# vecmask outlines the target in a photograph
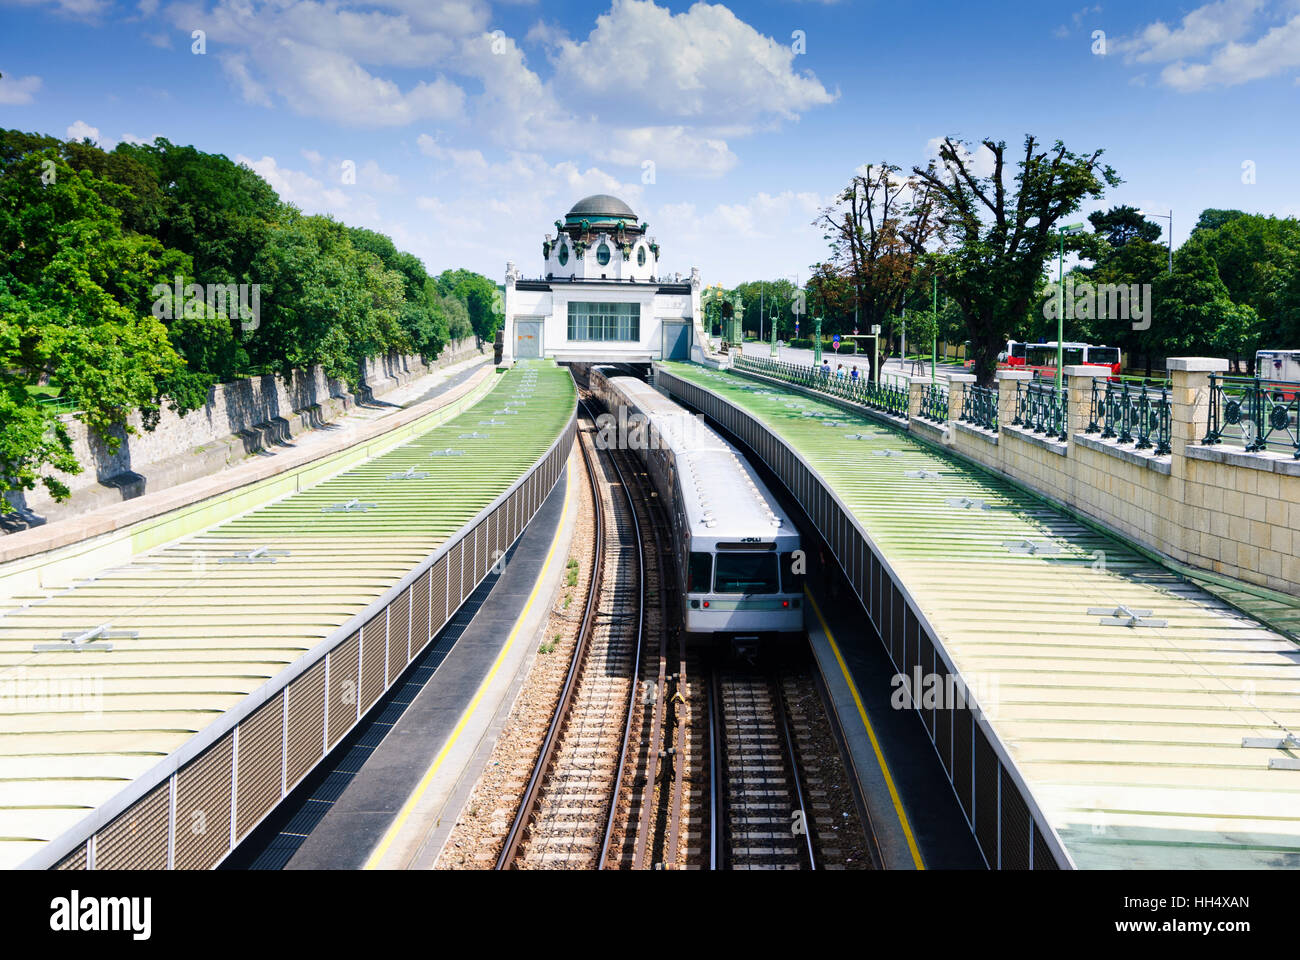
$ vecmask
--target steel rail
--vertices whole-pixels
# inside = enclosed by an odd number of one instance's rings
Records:
[[[612,840],[618,802],[626,769],[639,688],[645,620],[646,569],[646,551],[635,509],[635,504],[625,478],[615,458],[611,455],[608,459],[616,474],[628,506],[638,551],[638,588],[639,592],[634,664],[631,675],[624,731],[603,840],[598,861],[597,869],[605,869]]]
[[[809,868],[813,870],[817,869],[811,821],[798,768],[798,758],[794,743],[793,734],[785,708],[785,698],[780,676],[774,674],[768,679],[773,696],[773,707],[776,720],[783,733],[786,750],[786,758],[790,771],[795,803],[802,816],[802,825],[805,842],[805,847]]]
[[[709,866],[711,870],[727,870],[725,837],[726,821],[724,808],[725,794],[723,788],[723,751],[725,747],[725,735],[722,729],[720,682],[716,670],[709,670],[709,704],[710,770],[709,775],[710,861]]]
[[[601,588],[601,575],[604,565],[605,537],[603,511],[596,471],[589,452],[579,429],[577,439],[587,471],[592,492],[595,521],[594,553],[587,599],[576,647],[540,753],[496,864],[496,870],[507,870],[517,857],[523,838],[523,829],[533,816],[542,780],[552,765],[561,730],[568,718],[578,675],[595,625],[595,616]]]

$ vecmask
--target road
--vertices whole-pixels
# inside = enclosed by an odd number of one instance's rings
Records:
[[[840,356],[830,349],[824,351],[823,357],[834,371],[839,364],[844,364],[847,377],[854,366],[858,368],[860,376],[866,376],[869,364],[866,354]],[[882,372],[885,376],[920,375],[929,375],[931,365],[927,362],[914,368],[914,363],[893,357],[886,360]],[[810,348],[797,348],[783,346],[778,348],[779,360],[807,365],[812,364],[813,352]],[[749,342],[743,345],[743,349],[750,357],[767,358],[771,356],[770,343]],[[951,372],[965,372],[959,361],[946,364],[940,362],[937,377],[945,379]]]

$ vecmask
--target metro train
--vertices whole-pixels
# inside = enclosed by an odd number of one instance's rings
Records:
[[[604,367],[590,369],[589,387],[609,412],[598,420],[598,444],[631,448],[645,464],[653,485],[669,507],[685,631],[743,646],[803,633],[804,560],[797,529],[741,453],[696,417],[646,383]]]

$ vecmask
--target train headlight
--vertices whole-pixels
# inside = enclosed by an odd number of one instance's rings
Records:
[[[690,607],[693,609],[698,609],[700,606],[700,601],[697,599],[692,599],[690,602]]]
[[[702,604],[704,608],[708,608],[710,606],[710,602],[707,600],[703,600]]]
[[[791,604],[789,600],[783,600],[782,603],[783,608],[789,608]]]

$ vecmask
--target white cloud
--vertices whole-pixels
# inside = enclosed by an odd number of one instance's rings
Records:
[[[121,142],[137,145],[150,145],[159,137],[164,135],[156,133],[147,138],[140,137],[129,132],[126,132],[121,135]]]
[[[958,144],[958,153],[972,175],[979,177],[990,177],[995,170],[996,158],[992,151],[980,143],[973,152],[966,147]],[[938,162],[940,149],[944,141],[944,136],[932,137],[927,143],[925,150],[925,157],[927,161],[932,160]],[[1004,164],[1004,173],[1009,172]]]
[[[1230,86],[1270,77],[1300,68],[1300,15],[1296,15],[1287,22],[1271,29],[1252,43],[1228,43],[1219,49],[1204,63],[1188,64],[1181,62],[1168,65],[1161,72],[1161,79],[1171,87],[1184,92],[1191,92],[1215,85]]]
[[[368,160],[363,164],[358,173],[358,184],[377,191],[388,193],[397,191],[400,186],[400,179],[398,175],[384,172],[374,160]]]
[[[556,80],[562,89],[578,91],[593,103],[659,118],[687,118],[732,124],[752,123],[768,117],[791,119],[801,112],[835,99],[810,72],[798,72],[792,47],[760,33],[723,6],[697,3],[679,15],[649,0],[615,0],[609,12],[598,18],[596,27],[584,42],[560,41],[556,58]]]
[[[98,143],[101,139],[99,129],[92,126],[81,120],[78,120],[66,129],[65,138],[70,141],[79,141],[87,138]]]
[[[325,213],[340,214],[352,205],[339,176],[334,186],[328,186],[320,180],[303,171],[294,170],[280,165],[274,156],[265,155],[256,160],[238,153],[234,158],[236,162],[248,166],[274,188],[283,201],[294,204],[306,213]]]
[[[228,55],[219,57],[219,61],[224,72],[239,88],[244,102],[265,107],[271,107],[270,98],[264,86],[254,79],[248,67],[247,59],[241,55]]]
[[[1230,86],[1271,77],[1300,68],[1300,10],[1294,0],[1271,7],[1267,0],[1217,0],[1190,11],[1173,27],[1162,21],[1152,22],[1130,37],[1119,39],[1112,47],[1130,62],[1165,64],[1159,75],[1165,85],[1186,93],[1214,86]],[[1261,20],[1273,20],[1273,25],[1261,26]]]
[[[1240,38],[1250,29],[1265,0],[1219,0],[1199,7],[1184,16],[1178,26],[1172,28],[1163,21],[1158,20],[1146,26],[1134,36],[1121,39],[1113,47],[1131,60],[1160,63],[1200,54],[1212,47]]]
[[[32,102],[36,93],[42,86],[42,78],[34,75],[20,77],[12,77],[8,76],[0,77],[0,105],[24,105]]]
[[[267,107],[284,103],[296,112],[350,126],[401,126],[432,119],[472,126],[480,140],[513,150],[554,150],[557,145],[602,163],[635,166],[652,159],[660,169],[707,176],[725,174],[738,162],[727,141],[799,116],[799,112],[834,99],[785,44],[763,35],[722,6],[699,3],[677,16],[648,0],[615,0],[580,43],[541,21],[528,32],[529,41],[552,47],[554,74],[546,79],[533,69],[515,39],[489,28],[492,14],[481,0],[383,0],[361,7],[360,0],[177,0],[164,10],[169,23],[184,33],[201,24],[229,79],[245,101]],[[413,68],[400,87],[387,68]]]
[[[26,6],[53,6],[58,14],[74,19],[89,21],[97,20],[99,16],[111,8],[112,4],[111,0],[8,0],[8,2]]]

